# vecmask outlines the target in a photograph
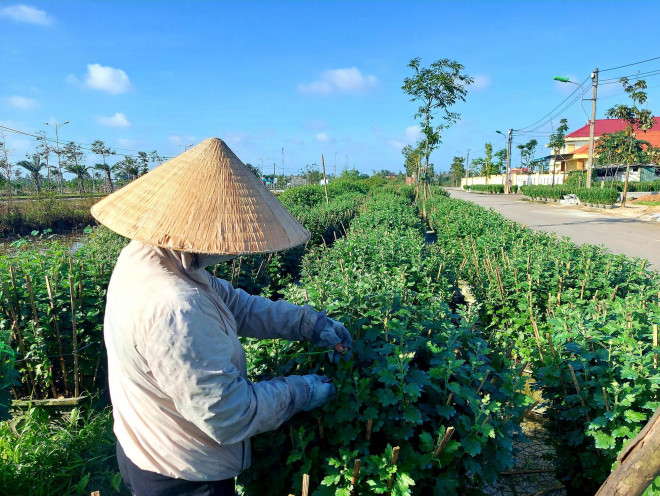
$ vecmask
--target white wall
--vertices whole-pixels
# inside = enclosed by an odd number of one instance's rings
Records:
[[[510,175],[510,184],[520,186],[529,185],[553,185],[553,175],[547,173],[543,174],[535,173],[530,175],[526,174],[516,174],[514,173]],[[487,182],[485,176],[478,176],[461,179],[461,188],[466,184],[473,185],[491,184],[504,185],[506,176],[502,174],[499,175],[491,175]],[[556,173],[554,176],[554,184],[563,184],[563,173]]]

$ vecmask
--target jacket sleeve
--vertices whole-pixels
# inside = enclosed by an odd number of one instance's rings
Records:
[[[294,341],[310,340],[319,314],[310,305],[298,306],[282,300],[275,301],[259,296],[253,296],[242,290],[234,288],[229,282],[217,278],[207,273],[210,279],[210,283],[213,289],[223,300],[234,316],[237,324],[238,334],[245,337],[252,337],[261,339],[270,338],[281,338]]]
[[[238,369],[232,362],[232,355],[240,345],[232,331],[225,328],[215,306],[203,298],[196,298],[177,306],[151,327],[145,348],[145,355],[154,378],[163,392],[172,398],[178,412],[219,444],[233,444],[247,439],[259,433],[274,430],[295,413],[301,410],[309,394],[309,388],[302,376],[291,376],[254,383],[242,378]]]

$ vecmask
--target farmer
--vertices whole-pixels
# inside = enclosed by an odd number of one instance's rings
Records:
[[[238,336],[305,340],[329,350],[332,361],[350,357],[351,337],[343,325],[310,308],[250,295],[217,278],[204,269],[239,254],[276,252],[304,243],[310,236],[220,139],[209,139],[143,176],[94,205],[91,212],[100,223],[132,240],[119,256],[108,288],[104,329],[119,467],[125,483],[134,495],[234,495],[234,478],[251,464],[250,436],[275,429],[297,412],[321,407],[335,392],[334,386],[323,376],[313,375],[281,377],[256,383],[247,380],[246,359]]]

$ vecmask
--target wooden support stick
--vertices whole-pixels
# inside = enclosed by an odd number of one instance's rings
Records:
[[[401,448],[397,446],[393,448],[393,449],[391,461],[391,466],[396,466],[398,459],[400,449]],[[391,489],[392,486],[396,475],[396,473],[393,473],[387,485],[387,489]]]
[[[48,350],[46,341],[43,338],[43,332],[39,330],[40,325],[36,306],[35,301],[32,283],[30,274],[26,274],[26,284],[28,288],[35,327],[35,333],[38,333],[43,342],[46,351],[46,355],[48,355]],[[48,364],[48,368],[50,375],[50,384],[53,398],[57,398],[57,392],[54,381],[52,371],[52,365]]]
[[[16,281],[15,276],[15,271],[13,266],[10,266],[9,269],[12,283],[12,287],[14,294],[15,301],[18,303],[19,301],[19,297],[18,297]]]
[[[78,349],[77,336],[76,323],[75,310],[76,312],[75,298],[74,279],[72,275],[69,276],[70,297],[71,307],[72,337],[74,364],[74,393],[75,397],[79,397],[79,378]]]
[[[69,394],[68,382],[61,336],[59,326],[57,320],[56,312],[51,284],[48,276],[45,276],[46,285],[48,294],[54,327],[58,344],[59,358],[60,364],[62,371],[63,380],[65,392],[65,396]]]
[[[561,298],[563,282],[563,279],[560,275],[559,280],[559,287],[557,297],[557,306],[560,306],[561,304]]]
[[[478,395],[483,387],[490,374],[490,371],[487,371],[476,392],[477,394]]]
[[[610,301],[614,301],[617,291],[619,286],[617,285],[616,285],[610,298]]]
[[[608,399],[607,392],[605,387],[602,387],[602,391],[605,405],[607,411],[609,412],[610,410]]]
[[[35,302],[34,294],[30,274],[26,274],[26,284],[28,288],[33,316],[33,319],[36,326],[40,325],[39,324],[37,310]]]
[[[302,496],[309,496],[309,490],[310,476],[307,474],[303,474],[302,483]]]
[[[450,393],[445,404],[445,406],[449,406],[453,400],[453,393]]]
[[[351,483],[354,487],[357,483],[361,465],[361,459],[357,458],[354,463],[354,468]],[[353,491],[351,491],[351,494],[353,494]]]
[[[653,324],[653,346],[656,347],[658,346],[658,324]],[[657,369],[658,365],[658,353],[654,353],[654,368]]]
[[[326,205],[329,204],[328,188],[327,184],[328,182],[326,176],[324,161],[324,157],[322,153],[322,169],[324,182],[325,192],[326,201]]]
[[[373,419],[368,419],[367,422],[367,427],[365,435],[365,439],[366,441],[370,441],[372,430],[373,423]]]
[[[529,307],[530,317],[534,332],[538,350],[539,351],[539,355],[542,362],[544,361],[541,345],[540,338],[540,336],[536,322],[533,315],[533,311],[531,303],[531,298],[530,300],[530,305]]]
[[[584,290],[586,281],[586,277],[585,279],[583,279],[581,287],[580,299],[582,300],[584,295]]]
[[[568,364],[569,369],[572,377],[573,382],[577,392],[581,405],[585,408],[588,406],[586,404],[580,393],[581,392],[577,378],[573,368],[571,364]],[[587,412],[586,415],[587,420],[591,421],[590,415]]]
[[[444,435],[443,436],[434,453],[434,457],[437,458],[444,448],[449,440],[450,440],[455,430],[454,426],[449,426],[446,430]]]

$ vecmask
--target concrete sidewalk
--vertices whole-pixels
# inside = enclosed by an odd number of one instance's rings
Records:
[[[648,222],[606,211],[600,212],[588,208],[552,203],[544,204],[526,201],[522,195],[490,195],[471,193],[458,189],[449,189],[450,197],[473,202],[486,208],[491,208],[506,217],[536,230],[542,230],[568,237],[577,244],[586,243],[605,246],[609,252],[648,259],[653,270],[660,270],[660,222]]]

